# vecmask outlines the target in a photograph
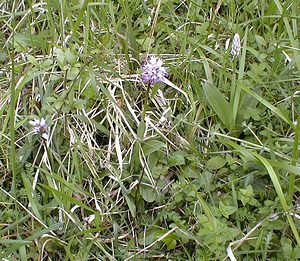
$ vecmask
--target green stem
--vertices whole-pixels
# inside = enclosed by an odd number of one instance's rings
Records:
[[[240,92],[237,87],[236,80],[237,76],[236,75],[236,65],[237,67],[236,57],[233,62],[233,74],[231,87],[230,100],[232,106],[232,110],[233,116],[232,114],[233,120],[233,124],[235,124],[236,120],[237,113],[239,100]]]
[[[15,137],[15,115],[16,93],[16,89],[15,68],[15,64],[14,57],[15,59],[14,50],[15,36],[14,28],[13,26],[12,41],[12,42],[11,62],[12,62],[11,68],[11,72],[12,76],[10,88],[11,93],[10,96],[10,108],[9,112],[10,126],[10,145],[11,149],[10,154],[10,162],[12,174],[12,186],[11,190],[12,194],[15,198],[16,200],[16,158]],[[13,13],[14,15],[14,11],[13,9]]]
[[[291,164],[296,167],[296,163],[298,158],[298,149],[300,134],[300,112],[298,112],[297,123],[295,130],[295,134],[293,146],[292,156],[292,160]],[[289,178],[289,185],[288,204],[291,205],[292,205],[293,196],[294,192],[295,184],[295,173],[290,173]]]
[[[12,40],[11,63],[11,74],[12,76],[10,88],[10,102],[9,113],[10,141],[10,162],[12,177],[11,195],[12,195],[14,199],[15,210],[15,214],[16,222],[19,218],[18,211],[17,194],[16,185],[17,165],[16,158],[15,135],[15,121],[16,93],[16,89],[15,66],[15,56],[14,52],[15,52],[14,48],[15,42],[15,4],[13,4],[12,11],[13,16],[12,29]],[[16,230],[17,235],[19,235],[19,227],[17,222]]]
[[[145,126],[146,124],[145,119],[147,108],[148,108],[149,96],[151,86],[150,83],[148,83],[145,97],[143,110],[142,112],[140,125],[139,126],[138,135],[142,140],[145,132]],[[139,179],[139,181],[135,195],[135,201],[137,201],[137,193],[139,189],[140,185],[141,182],[144,176],[145,171],[144,167],[141,171],[142,173]],[[137,164],[140,165],[140,164],[141,163]]]
[[[151,88],[150,83],[148,83],[144,102],[144,107],[142,113],[141,121],[144,122],[145,122],[146,110],[147,112],[149,99],[150,88],[150,86]]]
[[[230,96],[230,101],[232,105],[232,109],[233,108],[233,104],[235,91],[236,79],[236,61],[233,62],[232,73],[231,85]]]
[[[236,225],[238,229],[242,229],[241,228],[239,217],[238,204],[238,200],[237,193],[235,188],[234,181],[232,181],[231,184],[232,192],[233,200],[236,206],[235,218],[236,220]]]

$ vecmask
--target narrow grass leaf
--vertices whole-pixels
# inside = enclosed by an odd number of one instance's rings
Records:
[[[166,145],[165,143],[158,140],[146,140],[148,141],[144,141],[142,145],[142,148],[145,156],[147,156],[156,151],[162,150],[162,149],[166,147]]]
[[[291,44],[293,48],[293,53],[296,58],[299,54],[299,45],[298,37],[297,27],[293,26],[293,30],[291,27],[289,18],[285,15],[286,9],[290,5],[285,4],[284,6],[281,4],[283,3],[278,0],[273,0],[275,3],[277,7],[279,12],[281,15],[285,26],[285,30],[287,33]],[[296,65],[299,73],[300,71],[300,62],[299,59],[296,63]],[[295,10],[299,11],[297,9],[293,8],[293,10]],[[298,14],[294,11],[295,15],[297,15]],[[295,3],[291,4],[294,5],[295,5]],[[296,36],[296,40],[295,38]]]
[[[274,186],[276,191],[277,195],[278,196],[282,206],[285,211],[288,212],[289,208],[286,201],[284,194],[281,187],[280,182],[273,168],[268,161],[268,160],[261,156],[257,154],[254,154],[256,158],[260,160],[267,170]],[[290,213],[286,213],[286,216],[287,218],[298,245],[300,248],[300,239],[297,228],[292,218],[289,214]]]
[[[31,184],[30,183],[28,178],[25,173],[21,173],[21,175],[25,189],[27,196],[33,212],[36,216],[38,219],[43,220],[39,212],[39,207],[38,207],[34,198],[34,195]]]
[[[30,244],[33,244],[33,241],[38,238],[52,231],[59,229],[62,226],[58,223],[57,223],[48,228],[46,228],[37,232],[36,232],[32,235],[28,237],[23,240],[17,240],[18,243],[10,241],[12,246],[9,247],[5,249],[6,250],[0,253],[0,258],[6,258],[13,253],[22,246]]]
[[[40,184],[40,186],[41,186],[52,192],[54,195],[62,197],[64,200],[65,201],[72,203],[81,207],[93,213],[95,213],[95,210],[87,206],[78,200],[69,196],[64,193],[53,188],[49,186],[44,184]]]
[[[241,83],[240,85],[242,89],[255,98],[261,103],[269,109],[276,115],[291,126],[293,126],[293,124],[288,116],[282,111],[281,110],[270,103],[253,91],[248,87],[245,85]]]
[[[208,63],[206,58],[203,58],[202,63],[203,61],[203,66],[204,68],[207,81],[211,84],[213,84],[213,79],[211,71]]]

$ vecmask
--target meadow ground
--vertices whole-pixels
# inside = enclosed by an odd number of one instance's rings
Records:
[[[121,0],[117,1],[65,0],[1,0],[0,5],[1,44],[0,63],[0,260],[268,260],[300,260],[299,165],[300,108],[299,96],[300,76],[300,50],[299,39],[300,5],[298,0],[237,1],[221,0]]]

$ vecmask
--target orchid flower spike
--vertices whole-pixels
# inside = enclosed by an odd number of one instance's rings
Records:
[[[241,48],[241,46],[239,34],[236,33],[233,38],[232,48],[231,51],[232,59],[233,59],[239,55]]]
[[[164,80],[168,75],[167,70],[164,66],[163,68],[163,62],[161,59],[154,57],[156,56],[151,56],[147,61],[146,63],[142,65],[142,69],[143,71],[141,77],[143,82],[148,83],[150,83],[150,85],[154,85],[156,83],[160,83],[164,82]]]

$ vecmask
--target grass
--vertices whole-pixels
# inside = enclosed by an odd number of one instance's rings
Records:
[[[176,1],[89,1],[30,1],[0,1],[1,46],[0,57],[0,167],[1,171],[0,206],[0,258],[4,260],[253,260],[300,260],[299,215],[299,154],[300,116],[299,112],[300,48],[298,39],[299,5],[297,1]],[[141,81],[142,65],[151,54],[162,59],[169,75],[165,82],[151,86]],[[30,121],[44,117],[50,130],[48,140],[34,133]],[[234,33],[240,34],[242,48],[239,56],[233,59],[230,53]]]

